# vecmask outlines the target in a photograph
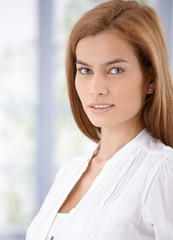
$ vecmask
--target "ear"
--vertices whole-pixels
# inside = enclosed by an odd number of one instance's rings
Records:
[[[148,80],[147,78],[148,84],[147,94],[153,94],[155,90],[155,76],[153,68],[150,72],[149,76],[148,74]]]

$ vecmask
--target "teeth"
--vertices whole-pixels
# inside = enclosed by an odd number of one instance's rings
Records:
[[[97,105],[93,106],[93,108],[101,109],[110,107],[112,105]]]

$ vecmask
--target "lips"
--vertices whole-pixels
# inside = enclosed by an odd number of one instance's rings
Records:
[[[95,105],[91,105],[90,107],[96,109],[103,109],[112,107],[114,105],[108,104],[99,104]]]
[[[99,113],[104,113],[111,110],[115,105],[106,103],[95,103],[88,105],[88,106],[91,111],[91,112],[95,113],[99,114],[97,113],[101,114]]]

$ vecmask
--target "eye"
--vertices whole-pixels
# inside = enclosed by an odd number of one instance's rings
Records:
[[[113,67],[110,71],[111,74],[118,74],[123,72],[123,69],[119,67]]]
[[[92,74],[92,70],[88,68],[81,68],[77,69],[82,75]]]

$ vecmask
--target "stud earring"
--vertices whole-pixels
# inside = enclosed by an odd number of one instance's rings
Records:
[[[148,94],[152,94],[152,89],[150,88],[147,93]]]

